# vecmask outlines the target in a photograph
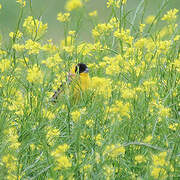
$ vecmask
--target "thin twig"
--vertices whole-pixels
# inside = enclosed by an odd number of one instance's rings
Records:
[[[133,25],[134,27],[135,20],[137,15],[139,11],[140,9],[141,11],[141,6],[143,5],[144,1],[145,0],[142,0],[139,4],[137,8],[136,7],[136,12],[135,12],[133,17],[134,17],[131,23],[132,24],[130,30],[131,32]]]
[[[156,150],[163,151],[167,151],[167,149],[163,149],[163,148],[151,145],[146,143],[140,142],[131,142],[127,143],[124,143],[123,146],[135,145],[148,147]]]
[[[50,165],[37,174],[35,177],[29,179],[31,180],[35,179],[40,175],[45,172],[54,165],[52,164]]]
[[[152,137],[153,137],[156,129],[156,124],[157,126],[158,119],[156,119],[153,129],[152,133]]]
[[[43,151],[33,164],[26,168],[22,173],[23,174],[28,170],[34,167],[37,162],[39,161],[43,154]]]

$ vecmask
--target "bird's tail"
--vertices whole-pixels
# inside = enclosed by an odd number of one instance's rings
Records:
[[[51,98],[51,102],[56,103],[59,95],[63,92],[63,84],[61,84],[61,85],[57,90],[56,92],[55,90],[55,92]]]

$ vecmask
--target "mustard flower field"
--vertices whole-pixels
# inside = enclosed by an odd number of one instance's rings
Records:
[[[94,9],[88,9],[88,3],[93,0],[67,0],[63,8],[56,16],[56,23],[61,24],[63,37],[58,39],[52,39],[46,36],[48,32],[48,24],[41,15],[35,16],[33,12],[33,0],[17,0],[15,5],[18,10],[15,30],[0,34],[0,180],[73,180],[86,179],[103,180],[136,179],[141,180],[148,179],[180,179],[180,30],[179,11],[178,7],[169,8],[170,1],[164,0],[159,8],[152,14],[146,14],[146,0],[139,1],[138,5],[132,9],[128,8],[127,3],[134,0],[104,0],[104,7],[107,11],[104,20],[98,20],[99,13],[94,4]],[[75,95],[72,91],[67,77],[77,63],[84,63],[88,66],[90,81],[87,91],[73,101]],[[52,102],[52,97],[57,88],[63,88],[56,102]],[[3,0],[0,4],[0,15],[6,5],[7,1]],[[82,26],[87,37],[83,39],[81,35]]]

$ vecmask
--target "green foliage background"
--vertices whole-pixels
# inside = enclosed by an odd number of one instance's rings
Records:
[[[180,126],[179,122],[180,110],[180,47],[179,42],[180,38],[179,21],[175,15],[163,21],[162,17],[171,9],[179,10],[180,0],[127,0],[127,4],[120,7],[114,7],[106,8],[107,0],[91,0],[83,7],[70,12],[71,16],[70,20],[63,23],[57,21],[57,14],[64,11],[65,0],[32,0],[32,10],[28,0],[25,9],[21,8],[14,0],[1,0],[2,8],[0,12],[0,33],[4,41],[0,45],[0,175],[0,179],[37,179],[41,180],[68,179],[153,179],[180,178],[180,138]],[[85,62],[90,69],[91,87],[78,101],[73,101],[73,94],[71,89],[76,82],[66,81],[68,72],[78,62]],[[36,19],[48,24],[48,32],[38,40],[38,34],[41,28],[34,26],[33,32],[24,33],[22,25],[28,16],[32,16]],[[148,15],[157,15],[157,21],[146,25],[143,31],[142,24]],[[52,96],[59,87],[64,87],[56,104],[51,102]],[[18,33],[12,39],[8,37],[9,32],[23,31],[23,36],[18,38]],[[89,12],[98,10],[98,17],[87,18]],[[77,38],[73,34],[70,38],[66,36],[70,30],[77,30]],[[134,14],[138,12],[135,23],[131,26],[126,24],[131,24]],[[18,18],[20,10],[23,10],[23,17]],[[17,28],[18,19],[22,19],[19,28]],[[82,20],[80,26],[77,26],[79,18]],[[31,29],[33,20],[28,20]],[[143,6],[137,11],[138,7],[143,1]],[[54,44],[45,39],[53,39]],[[124,7],[123,16],[119,13]],[[62,26],[69,24],[67,30]],[[74,74],[77,79],[81,75]],[[92,32],[95,32],[93,41]],[[59,42],[65,39],[64,44]],[[162,10],[162,4],[166,4]],[[84,17],[80,18],[82,13]]]
[[[62,24],[58,23],[57,18],[56,20],[58,12],[63,12],[64,10],[64,6],[67,0],[32,0],[33,10],[34,17],[38,17],[42,16],[42,21],[48,23],[48,32],[47,36],[51,38],[56,42],[62,39],[63,39],[63,29]],[[1,3],[3,7],[1,11],[0,12],[0,32],[4,35],[6,36],[8,31],[9,32],[14,31],[15,28],[17,23],[18,15],[18,7],[15,0],[1,0],[0,3]],[[87,8],[89,12],[90,11],[97,10],[98,14],[99,22],[104,22],[110,14],[110,10],[106,8],[106,5],[107,1],[105,0],[89,0]],[[162,4],[162,2],[166,2],[163,0],[144,0],[146,3],[146,7],[144,17],[145,17],[150,14],[156,15],[160,8]],[[131,15],[133,15],[135,10],[140,2],[142,1],[140,0],[128,0],[127,3],[127,8],[130,12],[131,10]],[[169,1],[165,9],[165,10],[177,7],[180,7],[180,1],[178,0],[169,0]],[[88,33],[85,27],[81,29],[81,36],[80,38],[84,40],[89,39],[91,35],[89,31]],[[28,14],[29,10],[28,5],[25,9],[26,13]],[[85,26],[87,25],[84,22]]]

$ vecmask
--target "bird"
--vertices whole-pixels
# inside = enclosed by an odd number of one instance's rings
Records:
[[[68,73],[67,78],[67,82],[68,86],[66,86],[63,84],[57,89],[51,99],[52,99],[51,101],[55,103],[56,102],[57,102],[59,96],[64,90],[65,92],[65,88],[69,88],[69,94],[73,97],[73,101],[76,102],[81,98],[88,88],[89,88],[90,84],[89,70],[86,64],[82,63],[79,63]]]

